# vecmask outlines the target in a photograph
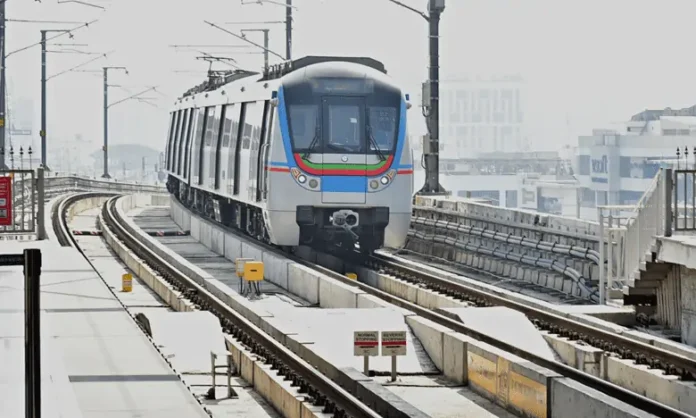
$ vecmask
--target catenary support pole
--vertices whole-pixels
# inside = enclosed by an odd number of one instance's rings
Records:
[[[286,58],[289,62],[292,58],[292,6],[292,0],[286,0],[286,22],[285,20],[286,26]]]
[[[44,168],[47,168],[47,153],[46,110],[47,106],[46,97],[46,43],[46,31],[42,29],[41,34],[41,129],[40,133],[41,139],[41,163]]]
[[[8,169],[5,159],[6,137],[6,129],[7,123],[6,112],[7,108],[6,99],[7,94],[6,83],[6,1],[1,1],[0,4],[0,149],[3,150],[2,159],[0,162],[0,169]]]
[[[439,27],[441,14],[444,10],[444,0],[430,0],[428,5],[429,11],[428,17],[429,27],[429,83],[430,85],[429,116],[427,121],[429,130],[429,145],[424,155],[426,170],[425,184],[418,194],[438,195],[446,193],[445,189],[439,184]]]
[[[103,173],[102,178],[110,178],[108,170],[108,68],[103,68]]]
[[[45,219],[45,172],[42,166],[37,169],[36,191],[37,189],[37,240],[46,240]]]

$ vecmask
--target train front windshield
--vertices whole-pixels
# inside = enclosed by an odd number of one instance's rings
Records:
[[[375,85],[370,79],[314,79],[286,88],[285,95],[293,152],[304,153],[377,154],[387,155],[395,153],[399,124],[401,101],[401,92],[388,86]]]

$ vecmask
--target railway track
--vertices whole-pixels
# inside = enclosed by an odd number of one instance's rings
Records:
[[[57,239],[61,246],[72,246],[77,247],[77,245],[73,235],[71,232],[68,224],[67,215],[68,208],[80,200],[91,198],[115,196],[115,193],[95,192],[86,192],[84,193],[78,193],[65,196],[56,201],[53,206],[51,215],[52,225],[54,231]]]
[[[319,372],[311,365],[289,350],[201,286],[152,251],[127,231],[123,224],[123,220],[115,209],[117,197],[110,198],[104,205],[101,214],[106,225],[122,242],[173,287],[200,309],[209,311],[219,318],[224,331],[234,337],[254,354],[275,370],[307,397],[305,401],[324,408],[322,412],[330,414],[337,418],[351,417],[356,418],[375,418],[380,416],[342,388]]]
[[[344,263],[365,266],[377,271],[391,272],[413,283],[420,283],[428,288],[472,302],[478,306],[504,306],[524,312],[540,327],[545,327],[553,332],[573,338],[582,336],[608,351],[616,352],[627,358],[634,358],[649,364],[666,364],[666,370],[682,375],[685,380],[696,373],[696,362],[686,357],[642,343],[556,315],[545,312],[468,286],[411,269],[379,255],[365,258],[361,253],[342,254]],[[688,414],[580,370],[556,361],[544,358],[483,334],[431,309],[423,307],[364,283],[349,279],[344,274],[301,258],[259,241],[233,228],[221,225],[214,220],[196,211],[190,211],[226,231],[253,241],[255,245],[262,247],[264,251],[285,257],[292,261],[322,273],[347,285],[353,286],[396,306],[409,310],[420,316],[450,329],[491,345],[560,374],[637,408],[660,417],[694,418]],[[350,266],[346,271],[356,271]],[[650,362],[648,358],[660,360]],[[326,254],[335,257],[337,254]]]
[[[510,308],[523,313],[540,329],[577,341],[581,341],[605,351],[618,354],[623,359],[628,359],[651,368],[664,370],[666,374],[679,376],[683,380],[692,381],[696,375],[696,361],[685,356],[631,339],[623,336],[526,305],[467,285],[463,283],[439,277],[431,273],[417,270],[385,255],[376,255],[361,260],[356,256],[353,261],[373,270],[389,274],[399,279],[471,304],[478,307],[499,306]]]

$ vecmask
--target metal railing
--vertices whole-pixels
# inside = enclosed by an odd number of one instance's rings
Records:
[[[667,170],[673,173],[670,186],[671,192],[670,194],[671,202],[666,202],[670,212],[670,229],[667,236],[670,236],[673,231],[696,231],[696,198],[696,169],[687,169]]]
[[[52,176],[46,175],[43,179],[43,199],[39,190],[37,170],[0,170],[0,177],[11,177],[12,193],[11,199],[13,223],[8,226],[0,226],[0,239],[8,238],[13,239],[22,238],[23,235],[36,233],[41,210],[38,209],[43,207],[43,200],[54,197],[65,193],[95,191],[127,193],[167,193],[166,188],[162,186],[115,181],[102,179],[98,180],[81,176]]]
[[[618,289],[624,286],[630,286],[634,280],[638,279],[641,264],[648,260],[656,244],[657,236],[664,235],[666,222],[666,199],[671,170],[661,169],[636,205],[620,206],[616,205],[598,206],[598,212],[601,236],[605,237],[600,242],[600,265],[606,264],[606,268],[600,270],[600,290],[609,289]],[[606,293],[600,293],[600,303],[604,303]]]

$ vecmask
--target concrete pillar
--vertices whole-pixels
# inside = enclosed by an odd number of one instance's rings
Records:
[[[686,268],[682,266],[681,269],[681,307],[681,332],[682,342],[692,346],[696,346],[696,270]]]

